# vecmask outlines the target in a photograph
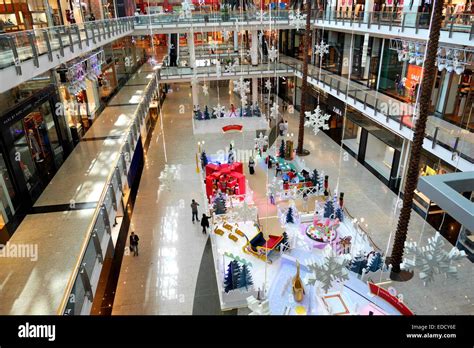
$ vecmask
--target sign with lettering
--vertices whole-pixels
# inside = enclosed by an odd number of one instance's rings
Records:
[[[327,103],[327,107],[330,113],[335,116],[339,118],[344,116],[345,104],[344,102],[337,98],[329,94],[328,93]]]

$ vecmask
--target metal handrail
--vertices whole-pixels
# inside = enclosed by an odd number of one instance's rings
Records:
[[[110,184],[115,173],[115,169],[118,165],[121,158],[120,154],[115,161],[113,166],[114,170],[109,173],[99,199],[92,219],[87,229],[88,233],[81,246],[80,255],[77,260],[76,263],[67,283],[66,289],[57,312],[58,315],[63,315],[73,287],[77,279],[84,256],[96,223],[100,213],[102,204],[105,200]],[[133,116],[133,119],[123,134],[129,134],[134,126],[137,118],[138,118],[143,106],[151,101],[151,97],[155,91],[158,80],[158,74],[155,70],[153,79],[151,79],[145,90],[145,92],[141,101],[137,106]],[[120,148],[119,154],[123,153],[125,146],[129,143],[125,141]]]

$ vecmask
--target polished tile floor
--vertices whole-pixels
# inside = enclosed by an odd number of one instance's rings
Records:
[[[205,140],[205,148],[208,154],[223,150],[233,140],[237,149],[253,149],[256,131],[228,134],[193,135],[191,115],[192,102],[190,85],[172,85],[172,92],[168,94],[162,114],[163,128],[158,120],[147,155],[130,229],[140,236],[140,253],[138,257],[124,256],[113,308],[113,314],[200,314],[193,310],[194,296],[200,291],[196,287],[197,279],[207,238],[201,231],[200,226],[191,222],[190,202],[193,197],[201,204],[200,214],[204,208],[203,187],[200,177],[196,172],[195,154],[198,141]],[[369,235],[380,249],[387,252],[397,220],[393,213],[397,196],[351,156],[345,156],[338,145],[322,132],[315,136],[307,130],[304,146],[311,151],[311,155],[305,158],[306,166],[324,170],[330,177],[330,184],[333,189],[338,181],[339,191],[345,192],[346,206],[353,216],[364,219]],[[404,295],[406,303],[418,314],[474,314],[474,308],[474,268],[470,262],[463,261],[459,270],[459,281],[446,281],[440,277],[438,283],[425,288],[416,277],[405,283],[387,283],[384,287],[393,286]],[[412,213],[409,238],[424,243],[435,231],[418,214]],[[210,96],[200,102],[201,107],[205,104],[217,104],[216,90],[210,90]],[[287,116],[290,126],[290,133],[297,133],[297,114]],[[229,103],[228,89],[221,87],[219,92],[221,104]],[[253,187],[259,206],[264,202],[263,193],[265,188]],[[263,181],[262,173],[257,174],[261,177],[250,178],[251,184]],[[158,179],[163,172],[168,173],[169,180]],[[263,165],[256,170],[265,171]],[[268,215],[275,214],[273,209]]]

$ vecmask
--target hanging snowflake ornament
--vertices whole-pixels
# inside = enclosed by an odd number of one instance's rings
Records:
[[[239,93],[240,95],[241,96],[246,94],[250,92],[250,81],[247,81],[242,77],[241,76],[239,80],[235,80],[233,81],[234,91]]]
[[[254,221],[257,219],[257,209],[256,207],[252,207],[247,204],[246,200],[245,199],[243,203],[240,207],[235,207],[234,210],[235,218],[243,222]]]
[[[270,118],[277,120],[280,114],[279,109],[279,105],[275,102],[274,101],[273,105],[270,110]]]
[[[267,79],[265,82],[265,86],[266,90],[270,92],[272,88],[272,84],[270,79]]]
[[[241,95],[241,105],[244,107],[246,107],[248,103],[248,99],[247,95]]]
[[[268,20],[268,13],[262,10],[260,10],[257,14],[256,16],[259,21],[260,19],[260,22],[264,22],[264,21]]]
[[[308,269],[313,272],[313,276],[308,279],[308,285],[315,285],[317,281],[321,284],[321,288],[327,293],[336,282],[342,283],[349,279],[349,274],[348,267],[350,263],[351,257],[349,254],[341,255],[337,255],[331,246],[329,244],[324,250],[325,257],[322,262],[314,262],[307,265]]]
[[[290,10],[289,15],[289,25],[296,28],[296,30],[298,30],[304,27],[306,23],[306,14],[302,14],[299,8],[296,11]]]
[[[271,62],[275,62],[278,58],[278,50],[273,46],[272,45],[268,52],[268,57]]]
[[[160,174],[159,178],[160,186],[166,187],[165,188],[169,191],[171,191],[171,188],[175,186],[175,182],[178,178],[179,174],[179,168],[175,165],[170,165],[166,164],[164,169]]]
[[[180,17],[183,18],[191,18],[192,12],[193,8],[194,10],[194,6],[193,4],[188,2],[188,0],[183,0],[183,1],[181,4],[181,13]]]
[[[320,43],[315,45],[314,55],[318,55],[322,58],[324,55],[329,53],[329,44],[327,44],[322,39]]]
[[[222,105],[218,104],[214,107],[213,108],[213,115],[218,118],[219,118],[223,115],[221,114],[225,114],[225,106],[220,106]]]
[[[230,62],[224,66],[224,71],[227,73],[231,73],[235,71],[236,66],[235,61],[232,61]]]
[[[331,115],[327,114],[322,114],[321,110],[319,104],[313,112],[307,111],[305,113],[306,117],[310,118],[309,119],[305,121],[304,127],[312,127],[313,129],[314,134],[316,135],[318,134],[320,129],[328,130],[329,126],[326,121],[328,121]]]
[[[206,83],[204,83],[204,85],[202,87],[202,91],[205,96],[208,96],[209,94],[208,87]]]
[[[271,182],[267,185],[267,195],[269,198],[272,194],[274,197],[282,193],[283,191],[283,180],[276,177],[274,177]]]
[[[448,252],[444,247],[445,243],[440,233],[436,232],[435,236],[428,239],[428,244],[423,247],[419,247],[416,242],[405,242],[405,253],[406,257],[400,267],[404,270],[413,271],[416,267],[419,271],[419,276],[425,286],[429,283],[435,281],[435,274],[444,274],[447,279],[457,278],[457,266],[452,263],[466,257],[466,253],[454,247]]]
[[[268,147],[268,136],[266,136],[262,133],[264,132],[260,132],[257,138],[255,138],[256,149],[258,149],[263,152],[263,149],[267,147]]]

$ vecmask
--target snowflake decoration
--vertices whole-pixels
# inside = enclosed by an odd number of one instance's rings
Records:
[[[306,120],[304,126],[307,127],[313,127],[314,135],[318,134],[320,129],[329,130],[329,125],[325,122],[330,118],[330,114],[322,114],[319,104],[313,112],[307,111],[306,110],[305,114],[307,118],[308,116],[309,120]]]
[[[218,118],[220,118],[222,114],[225,114],[225,106],[221,106],[220,104],[217,104],[216,107],[213,107],[213,115]]]
[[[320,43],[315,45],[315,49],[314,53],[315,55],[319,55],[322,58],[324,55],[329,53],[329,44],[327,44],[323,41],[322,39]]]
[[[268,19],[268,15],[266,11],[260,10],[261,11],[257,13],[256,16],[257,19],[261,21],[260,22],[266,21]]]
[[[349,272],[347,268],[350,263],[351,256],[347,254],[345,255],[337,255],[330,245],[329,245],[324,249],[325,257],[322,263],[314,262],[306,266],[313,272],[314,278],[308,278],[308,285],[313,285],[317,282],[321,283],[321,288],[327,293],[335,281],[343,282],[349,279]]]
[[[209,95],[208,87],[206,83],[204,83],[204,85],[202,87],[202,91],[205,96]]]
[[[160,174],[159,180],[161,185],[165,187],[168,191],[171,191],[171,189],[175,184],[176,179],[178,179],[179,175],[179,168],[175,165],[168,165],[166,164],[164,169]]]
[[[278,50],[273,46],[269,49],[268,53],[268,57],[271,62],[273,62],[277,60],[278,58]]]
[[[224,30],[223,33],[224,40],[227,41],[229,40],[229,32],[228,30]]]
[[[233,81],[234,85],[234,91],[239,93],[240,95],[241,96],[246,94],[250,92],[250,81],[247,81],[242,77],[241,76],[239,80],[235,80]]]
[[[241,98],[241,103],[242,107],[246,107],[248,103],[248,99],[247,95],[242,95]]]
[[[300,10],[298,8],[295,13],[293,10],[290,10],[289,17],[289,25],[296,28],[296,30],[298,30],[302,28],[306,23],[306,14],[301,14]]]
[[[231,62],[230,62],[224,66],[224,71],[227,73],[231,73],[235,71],[236,66],[235,61]]]
[[[279,110],[279,105],[275,102],[274,101],[273,105],[270,110],[270,118],[277,120],[280,113]]]
[[[283,180],[276,177],[274,177],[271,182],[267,185],[267,194],[268,196],[272,195],[275,196],[279,194],[283,191]]]
[[[270,79],[267,79],[265,82],[265,86],[266,90],[270,92],[272,88],[272,84]]]
[[[237,219],[244,222],[251,221],[255,221],[257,217],[257,209],[256,207],[252,207],[247,204],[246,200],[245,199],[242,205],[243,206],[236,207],[233,209],[233,213],[236,219]]]
[[[261,150],[263,153],[263,149],[268,146],[268,136],[264,136],[263,132],[260,132],[257,138],[255,138],[255,140],[256,148]]]
[[[194,8],[193,4],[188,2],[188,0],[183,0],[183,2],[181,4],[181,13],[180,18],[191,18],[191,12]]]
[[[411,271],[415,268],[418,268],[420,272],[418,277],[423,281],[425,286],[430,282],[434,281],[435,274],[445,274],[446,278],[457,278],[457,267],[452,263],[465,257],[466,253],[454,247],[449,252],[444,248],[445,242],[439,232],[436,232],[435,236],[428,239],[428,245],[424,247],[418,247],[417,242],[405,242],[405,251],[408,257],[404,259],[401,265],[402,269]]]

